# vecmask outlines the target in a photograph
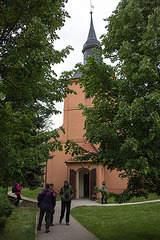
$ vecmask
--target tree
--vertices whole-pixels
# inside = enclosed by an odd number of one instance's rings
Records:
[[[69,82],[63,78],[57,79],[57,76],[53,69],[54,65],[61,62],[69,53],[72,48],[68,46],[60,51],[54,50],[54,42],[58,37],[56,31],[62,27],[68,14],[65,10],[65,4],[67,0],[38,0],[33,1],[29,0],[6,0],[0,2],[0,58],[1,62],[0,73],[0,128],[1,132],[0,141],[0,170],[1,174],[0,181],[0,185],[7,186],[8,182],[12,180],[21,180],[29,182],[26,172],[29,168],[32,169],[32,174],[35,170],[34,178],[38,173],[36,169],[38,165],[43,166],[49,155],[49,150],[62,149],[58,138],[59,134],[56,130],[49,132],[45,132],[44,128],[46,119],[52,114],[57,114],[58,112],[55,107],[55,102],[62,101],[66,94],[70,91],[68,87]],[[48,142],[52,136],[53,142]]]
[[[155,193],[160,195],[160,27],[160,2],[147,0],[122,0],[118,5],[116,9],[111,16],[107,19],[108,23],[106,27],[107,33],[102,36],[102,50],[99,54],[98,62],[96,56],[89,57],[86,66],[78,65],[82,73],[82,77],[79,82],[93,98],[93,106],[90,108],[80,105],[83,110],[83,115],[86,116],[85,126],[86,132],[85,136],[90,142],[99,146],[97,154],[83,154],[83,150],[74,143],[67,143],[66,151],[71,151],[73,155],[77,155],[81,152],[83,159],[93,158],[93,163],[100,163],[112,170],[116,169],[121,172],[121,177],[128,178],[128,183],[127,188],[121,196],[120,194],[121,201],[127,200],[135,196],[147,195],[149,193]],[[103,62],[104,58],[108,58],[117,65],[113,68]],[[71,148],[74,149],[73,153]]]

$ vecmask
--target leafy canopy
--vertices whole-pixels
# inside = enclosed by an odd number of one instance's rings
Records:
[[[58,112],[55,107],[55,102],[62,101],[66,94],[71,91],[67,87],[70,82],[63,78],[57,79],[57,76],[53,69],[54,65],[61,62],[69,53],[72,48],[69,46],[59,51],[54,48],[54,41],[59,38],[56,31],[62,27],[68,14],[65,10],[65,4],[68,0],[6,0],[0,2],[0,59],[1,63],[0,72],[0,154],[0,170],[1,174],[0,181],[0,185],[7,186],[10,181],[15,180],[22,180],[31,185],[33,179],[36,183],[36,178],[43,175],[44,165],[48,158],[49,154],[49,150],[61,149],[61,145],[58,139],[59,135],[57,131],[47,132],[44,129],[48,117],[52,114],[57,114]],[[52,141],[48,142],[52,138]]]
[[[145,195],[150,192],[154,192],[160,196],[160,1],[140,0],[122,0],[118,5],[116,9],[111,16],[107,19],[106,32],[101,38],[101,45],[102,49],[97,60],[97,56],[89,56],[86,66],[78,65],[82,73],[82,77],[79,82],[93,98],[93,106],[88,108],[80,104],[80,107],[83,111],[83,115],[86,116],[85,126],[86,132],[85,136],[90,142],[99,146],[97,154],[89,153],[82,154],[84,159],[92,159],[94,164],[101,163],[109,169],[121,171],[121,177],[128,178],[128,187],[120,197],[122,202],[134,196],[138,196]],[[75,156],[84,151],[74,143],[67,143],[66,151],[71,152]],[[109,58],[115,65],[115,67],[105,64],[103,60]]]

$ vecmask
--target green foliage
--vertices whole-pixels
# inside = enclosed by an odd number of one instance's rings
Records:
[[[58,37],[56,31],[62,27],[68,14],[65,10],[65,4],[68,0],[41,0],[37,1],[24,0],[14,1],[1,1],[0,6],[0,59],[1,63],[0,74],[0,147],[0,172],[2,173],[0,177],[0,185],[7,186],[9,182],[22,180],[33,187],[33,182],[35,186],[40,174],[40,178],[49,155],[49,150],[53,151],[57,149],[61,150],[62,146],[58,140],[59,134],[57,130],[50,132],[45,130],[46,121],[50,115],[59,113],[55,107],[55,103],[63,100],[67,93],[71,92],[68,87],[70,81],[62,77],[58,80],[56,74],[53,69],[54,65],[61,62],[69,53],[72,48],[69,46],[59,51],[54,48],[54,42]],[[48,141],[52,138],[52,141]]]
[[[79,108],[83,110],[83,114],[86,118],[85,125],[86,132],[85,136],[88,141],[99,146],[97,154],[83,154],[82,159],[93,159],[93,164],[97,164],[101,163],[112,171],[115,169],[121,172],[120,177],[129,179],[127,188],[120,198],[125,199],[135,196],[143,196],[149,193],[155,193],[160,195],[160,44],[160,1],[140,0],[122,0],[113,13],[107,20],[106,33],[101,37],[102,41],[102,48],[97,59],[97,55],[88,57],[86,66],[79,65],[82,76],[79,82],[93,98],[93,106],[89,108],[81,104]],[[76,154],[77,147],[71,143],[67,145],[67,150]],[[108,57],[115,65],[113,68],[102,61]]]
[[[13,208],[10,203],[7,195],[5,191],[5,189],[1,188],[0,189],[0,229],[4,228],[6,223],[7,219],[12,213]]]
[[[38,208],[36,203],[27,202],[23,202],[19,208],[14,208],[12,215],[8,218],[5,228],[0,233],[0,240],[6,240],[13,239],[11,240],[21,239],[26,240],[30,239],[31,240],[35,240],[35,233],[36,219],[36,215],[38,211]]]
[[[97,187],[97,185],[94,189],[94,191],[96,194],[100,192],[102,197],[103,196],[104,196],[104,200],[108,200],[109,198],[113,196],[113,194],[109,192],[107,192],[107,191]]]
[[[143,202],[157,200],[159,200],[160,198],[160,197],[159,197],[155,194],[148,194],[148,196],[144,196],[136,197],[136,196],[132,198],[132,197],[129,198],[128,194],[125,199],[125,195],[123,194],[121,194],[109,193],[110,195],[109,197],[107,203],[108,201],[108,204],[118,203],[120,204],[126,202],[128,203]],[[101,200],[98,200],[97,203],[101,203]],[[112,194],[112,197],[111,195]]]
[[[157,198],[154,194],[150,194],[150,195],[146,192],[141,192],[139,191],[135,194],[130,192],[130,194],[128,194],[128,190],[126,190],[122,193],[121,194],[117,194],[112,192],[107,192],[107,191],[97,187],[97,185],[94,189],[95,194],[100,192],[102,197],[103,196],[103,194],[106,199],[107,200],[111,198],[113,199],[111,200],[112,202],[114,198],[114,202],[117,203],[132,202],[134,199],[134,202],[139,201],[139,202],[141,201],[148,200],[159,199],[157,195]]]
[[[100,191],[101,195],[101,196],[106,195],[107,195],[108,192],[107,191],[97,187],[97,185],[94,189],[95,194],[96,193],[99,193]]]

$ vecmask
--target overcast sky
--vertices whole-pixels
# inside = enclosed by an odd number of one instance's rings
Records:
[[[73,69],[76,63],[83,62],[83,56],[82,52],[83,44],[86,42],[88,35],[90,24],[90,4],[94,5],[93,12],[93,22],[96,34],[98,41],[102,34],[106,33],[105,27],[107,23],[102,19],[105,19],[111,15],[120,1],[121,0],[91,0],[93,1],[87,0],[68,0],[68,3],[66,5],[66,9],[71,17],[66,19],[65,25],[58,33],[60,39],[55,42],[55,49],[60,50],[70,44],[74,49],[63,63],[59,64],[54,67],[55,72],[59,75],[63,71],[68,71]],[[62,111],[62,114],[52,117],[52,121],[53,123],[52,128],[57,128],[63,124],[63,103],[59,103],[61,104],[56,104],[58,109]]]

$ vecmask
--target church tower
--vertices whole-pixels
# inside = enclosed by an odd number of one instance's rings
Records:
[[[80,144],[81,143],[85,141],[83,137],[84,133],[85,133],[83,129],[84,127],[84,123],[85,119],[82,115],[82,113],[78,108],[79,103],[81,103],[88,107],[92,105],[92,99],[88,96],[86,96],[86,94],[84,90],[79,87],[79,85],[76,85],[77,80],[81,77],[81,74],[78,70],[77,73],[73,76],[72,81],[72,85],[70,88],[76,91],[78,95],[71,94],[70,93],[64,101],[64,118],[63,127],[65,128],[66,134],[66,140],[71,139],[69,140],[74,140],[75,142]],[[83,56],[83,61],[84,65],[86,62],[86,58],[88,55],[92,55],[92,52],[94,48],[99,48],[100,43],[97,39],[93,25],[92,12],[91,13],[90,28],[87,40],[84,45],[82,50]]]
[[[57,192],[63,184],[65,179],[68,179],[74,191],[74,198],[90,198],[94,192],[94,187],[96,186],[100,187],[103,180],[105,180],[108,191],[118,192],[122,192],[125,186],[125,184],[122,180],[118,178],[118,174],[115,170],[111,173],[105,168],[101,165],[97,166],[92,166],[88,168],[90,162],[75,162],[72,157],[68,154],[66,155],[64,150],[65,142],[68,140],[72,140],[74,141],[85,149],[91,152],[97,152],[96,147],[87,142],[84,137],[84,125],[85,119],[82,115],[82,111],[78,109],[79,102],[88,107],[92,107],[92,99],[88,96],[86,94],[83,88],[80,88],[78,84],[76,84],[77,80],[81,77],[81,73],[78,70],[72,79],[72,85],[70,88],[76,91],[77,95],[73,94],[68,94],[64,101],[64,110],[63,127],[65,130],[65,134],[60,132],[60,139],[63,147],[63,151],[58,151],[49,154],[54,155],[54,158],[48,160],[46,171],[46,182],[54,183]],[[92,11],[91,13],[90,27],[87,40],[83,46],[83,63],[86,64],[86,57],[92,54],[94,48],[99,48],[100,43],[97,39],[93,24]],[[100,198],[100,195],[97,197]]]

